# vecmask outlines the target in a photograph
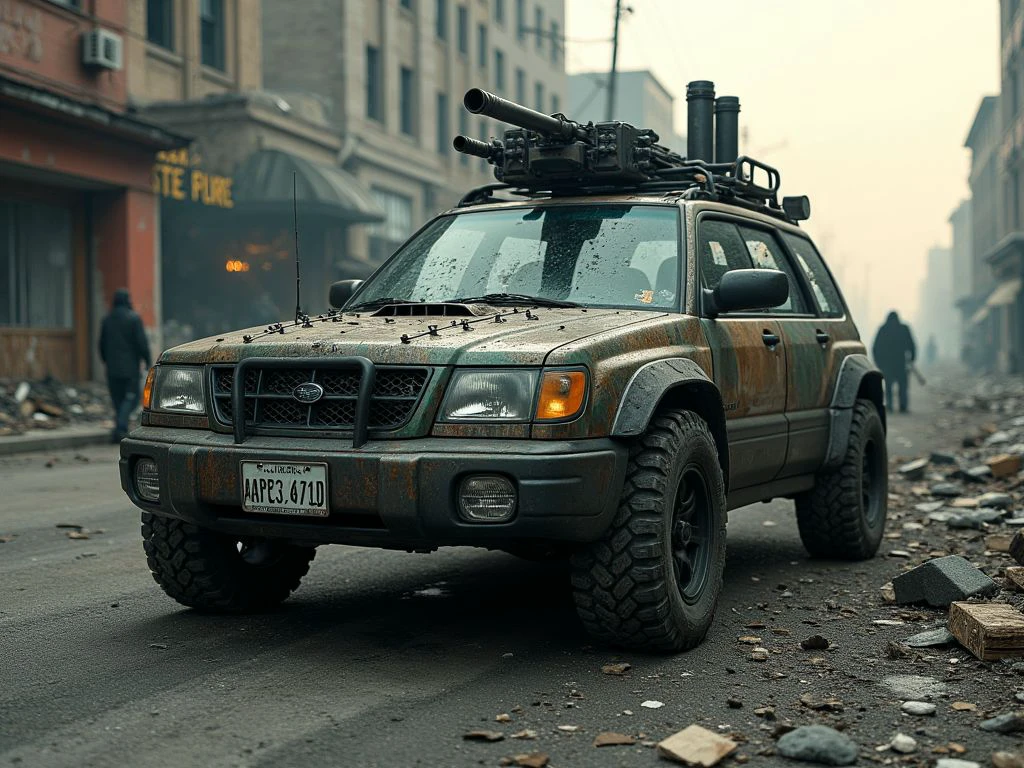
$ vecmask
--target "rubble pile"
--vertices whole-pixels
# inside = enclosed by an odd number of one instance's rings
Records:
[[[33,429],[52,429],[69,425],[86,424],[107,425],[112,415],[106,388],[98,382],[80,382],[73,386],[67,385],[52,377],[41,380],[31,381],[0,379],[0,437],[24,433]]]

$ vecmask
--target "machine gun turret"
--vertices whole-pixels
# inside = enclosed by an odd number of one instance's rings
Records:
[[[453,140],[454,150],[489,161],[498,182],[528,192],[546,191],[560,193],[623,187],[669,188],[767,207],[791,219],[806,218],[808,204],[779,206],[778,197],[780,174],[775,168],[748,157],[738,157],[738,98],[727,96],[715,97],[713,82],[695,81],[689,85],[687,95],[689,114],[688,158],[660,144],[660,136],[652,130],[617,121],[581,124],[561,114],[547,115],[474,87],[465,93],[463,103],[467,111],[499,120],[516,127],[506,129],[502,138],[483,141],[460,135]],[[755,174],[764,178],[755,183]]]

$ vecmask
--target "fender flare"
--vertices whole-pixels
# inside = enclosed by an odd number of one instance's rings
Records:
[[[725,415],[720,392],[715,384],[698,364],[687,358],[668,358],[645,364],[635,372],[623,391],[611,431],[613,437],[634,437],[643,433],[659,408],[665,404],[693,411],[707,422],[717,447],[720,465],[727,485],[729,477],[729,447]]]
[[[830,426],[828,446],[822,468],[831,469],[840,465],[846,452],[854,407],[858,398],[865,395],[876,405],[883,425],[883,430],[887,430],[885,406],[882,397],[883,374],[864,354],[852,354],[844,358],[840,368],[829,409],[829,420]]]

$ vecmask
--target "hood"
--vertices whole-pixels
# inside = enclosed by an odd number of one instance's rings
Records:
[[[361,355],[378,364],[417,365],[541,365],[549,353],[560,346],[627,325],[662,318],[665,313],[622,309],[564,308],[511,309],[494,308],[485,314],[465,317],[430,316],[414,317],[383,317],[370,314],[348,314],[313,318],[308,325],[280,324],[281,331],[271,332],[264,326],[232,332],[191,342],[165,351],[159,360],[164,363],[233,363],[249,357],[333,357]],[[432,334],[429,326],[437,326]]]

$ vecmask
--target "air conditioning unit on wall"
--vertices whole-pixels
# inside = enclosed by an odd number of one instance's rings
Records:
[[[82,63],[86,66],[114,70],[121,70],[123,65],[123,37],[113,32],[102,29],[94,29],[83,34],[82,41]]]

